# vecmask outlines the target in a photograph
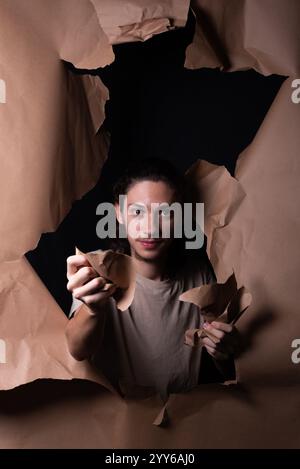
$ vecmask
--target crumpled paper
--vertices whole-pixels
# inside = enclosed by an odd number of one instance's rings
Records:
[[[213,253],[211,247],[214,242],[214,236],[217,230],[227,225],[245,197],[246,194],[240,183],[234,178],[230,174],[224,166],[218,166],[203,160],[198,160],[186,171],[185,178],[189,199],[195,202],[200,201],[204,203],[205,211],[205,233],[207,237],[207,251],[208,257],[212,260]]]
[[[103,1],[92,0],[54,0],[50,3],[37,0],[2,0],[0,6],[0,52],[1,56],[0,71],[1,88],[7,91],[0,101],[1,181],[0,235],[1,239],[0,268],[0,281],[1,365],[0,389],[6,390],[43,378],[63,380],[80,379],[94,381],[115,394],[117,393],[103,375],[87,362],[76,362],[68,352],[64,331],[67,319],[29,264],[23,255],[37,246],[41,233],[55,230],[70,209],[73,201],[81,197],[96,184],[108,154],[109,136],[104,130],[105,106],[110,94],[99,77],[76,75],[69,71],[64,62],[70,62],[77,68],[92,69],[104,67],[113,61],[112,38],[107,36],[99,22],[101,6],[105,6]],[[183,25],[187,16],[188,2],[166,1],[162,11],[158,4],[151,9],[138,2],[123,11],[121,17],[108,8],[111,2],[106,2],[106,11],[110,19],[101,17],[107,31],[125,27],[119,36],[118,42],[128,39],[128,27],[139,30],[143,40],[159,32],[154,21],[159,25],[164,17],[168,18],[168,24]],[[132,23],[139,17],[141,21],[136,27]],[[155,9],[157,15],[150,26]],[[129,297],[132,293],[129,287],[126,292]],[[149,22],[143,26],[143,18]]]
[[[252,68],[265,75],[276,74],[287,76],[300,76],[300,52],[299,29],[300,5],[299,0],[193,0],[191,4],[196,20],[196,27],[193,42],[187,47],[185,66],[191,69],[204,67],[217,68],[227,71],[243,70]]]
[[[114,61],[110,41],[100,25],[101,9],[95,10],[96,2],[67,0],[40,1],[35,0],[0,0],[0,27],[0,78],[6,83],[6,102],[0,105],[0,136],[2,144],[1,215],[1,258],[9,261],[1,264],[1,340],[7,341],[6,353],[7,363],[1,362],[1,389],[17,388],[0,392],[0,439],[2,448],[92,447],[137,448],[237,448],[299,448],[299,419],[295,419],[295,409],[299,408],[299,367],[291,361],[291,341],[299,336],[299,264],[297,255],[299,240],[299,149],[300,107],[291,101],[292,79],[284,83],[253,142],[239,158],[233,186],[239,185],[245,196],[228,211],[225,205],[226,220],[209,208],[214,199],[207,199],[208,211],[214,218],[210,239],[210,257],[220,283],[234,271],[239,285],[246,285],[253,294],[253,302],[238,324],[240,332],[249,339],[249,351],[236,360],[239,386],[203,385],[188,393],[172,395],[165,407],[173,425],[166,432],[149,424],[161,408],[161,403],[155,400],[123,400],[111,393],[97,392],[105,388],[84,380],[92,380],[85,363],[72,361],[67,353],[62,331],[67,320],[36,275],[21,256],[25,252],[35,247],[42,232],[55,229],[69,209],[73,200],[82,196],[96,181],[106,157],[107,141],[102,129],[94,136],[104,118],[103,108],[108,95],[99,82],[71,75],[63,65],[63,59],[80,68],[98,68]],[[198,0],[203,15],[197,18],[197,28],[193,42],[187,50],[186,67],[197,68],[204,66],[235,70],[254,68],[263,74],[276,73],[299,77],[299,0]],[[147,37],[147,30],[141,34],[137,26],[132,28],[135,37]],[[53,378],[48,381],[39,380],[25,386],[19,386],[39,378]],[[95,105],[95,98],[101,103],[100,110]],[[71,377],[85,378],[76,383]]]
[[[1,105],[0,120],[1,162],[0,187],[2,203],[0,209],[0,227],[1,247],[0,260],[15,260],[37,246],[41,233],[55,230],[70,209],[73,201],[81,197],[96,184],[102,167],[107,157],[109,139],[102,127],[105,117],[104,107],[109,95],[107,89],[98,77],[74,75],[65,67],[64,60],[86,67],[103,66],[111,62],[114,57],[97,20],[93,7],[88,1],[76,2],[76,9],[73,0],[55,0],[50,3],[37,0],[3,0],[0,4],[0,53],[1,57],[0,77],[6,84],[6,102]]]
[[[200,286],[186,291],[179,296],[179,300],[193,303],[201,309],[201,313],[205,320],[209,323],[216,320],[230,324],[235,324],[240,317],[246,310],[251,303],[252,297],[250,293],[243,287],[237,288],[236,279],[234,273],[223,283],[218,283]],[[185,343],[190,346],[200,347],[202,344],[201,339],[206,336],[211,338],[212,334],[207,330],[201,328],[197,329],[188,329],[185,333]]]
[[[116,305],[121,311],[125,311],[131,304],[133,300],[136,283],[135,281],[136,275],[132,259],[130,256],[112,250],[108,250],[95,252],[83,253],[76,247],[76,253],[84,256],[100,276],[104,277],[107,281],[103,288],[104,292],[112,284],[116,285],[118,288],[112,296],[116,299]]]
[[[139,39],[144,40],[168,28],[170,24],[184,26],[189,8],[188,0],[143,1],[81,0],[54,0],[50,2],[38,0],[2,0],[0,4],[0,78],[5,83],[6,93],[5,103],[1,104],[0,131],[2,171],[0,177],[1,200],[7,201],[0,206],[0,235],[2,242],[0,261],[16,259],[35,248],[42,233],[55,230],[71,208],[73,202],[79,199],[97,183],[108,153],[109,136],[102,127],[105,117],[105,104],[109,97],[108,91],[99,77],[77,75],[68,70],[63,61],[72,63],[75,67],[83,69],[96,69],[112,63],[114,59],[111,43]]]
[[[70,381],[58,380],[40,380],[8,392],[4,391],[0,392],[0,447],[12,449],[19,448],[47,448],[86,449],[91,448],[136,449],[204,449],[221,448],[226,449],[247,448],[251,449],[280,448],[299,448],[300,443],[299,420],[295,411],[300,406],[300,395],[292,387],[281,384],[277,386],[260,385],[255,387],[238,385],[204,384],[186,393],[171,395],[166,405],[162,406],[160,400],[154,396],[140,400],[134,399],[119,399],[110,392],[99,392],[99,385],[83,380]],[[169,421],[167,428],[162,428],[163,420],[167,417]],[[154,418],[156,425],[152,425]]]
[[[118,393],[99,370],[94,367],[87,361],[77,362],[69,353],[65,334],[65,330],[68,320],[26,259],[21,259],[0,264],[0,338],[6,345],[5,355],[2,359],[0,365],[0,390],[7,390],[38,379],[45,378],[71,380],[75,378],[93,381],[97,383],[114,394]]]
[[[252,143],[240,156],[238,160],[235,176],[228,179],[228,191],[238,183],[245,195],[227,214],[226,222],[223,224],[223,213],[213,212],[217,202],[204,194],[207,217],[214,213],[213,229],[207,231],[210,256],[218,282],[225,282],[234,270],[238,285],[246,285],[253,297],[253,301],[247,313],[241,317],[238,323],[238,330],[247,342],[247,351],[236,358],[236,369],[238,381],[245,384],[256,383],[277,385],[279,381],[299,387],[300,377],[298,368],[291,358],[293,340],[300,337],[299,307],[300,297],[298,284],[299,272],[299,242],[300,222],[298,200],[300,167],[298,158],[300,118],[300,107],[291,100],[293,79],[287,79],[283,84]],[[194,165],[193,181],[197,179],[198,170],[199,178],[204,181],[203,187],[207,186],[203,166]],[[218,187],[217,173],[222,179],[222,173],[219,167],[215,165],[216,187]],[[212,165],[207,163],[208,168],[207,175],[211,175]],[[204,191],[198,193],[200,201]]]
[[[95,69],[110,64],[114,59],[111,43],[99,21],[102,5],[109,17],[102,18],[106,31],[125,26],[152,16],[155,10],[157,20],[165,16],[176,25],[183,24],[187,14],[188,2],[166,2],[162,11],[157,4],[152,8],[137,1],[119,15],[108,7],[113,3],[94,0],[55,0],[48,2],[37,0],[2,0],[0,4],[0,78],[6,87],[5,99],[0,101],[1,179],[0,235],[1,239],[0,265],[2,282],[0,295],[2,307],[0,313],[7,363],[1,363],[1,389],[9,389],[39,378],[65,379],[84,378],[103,382],[86,362],[78,363],[68,353],[63,332],[66,322],[65,316],[26,261],[24,253],[35,248],[42,233],[55,230],[70,209],[73,201],[81,197],[97,183],[108,153],[109,135],[104,131],[105,105],[110,95],[99,77],[75,75],[66,68],[64,61],[72,63],[76,68]],[[145,39],[150,29],[145,27]]]
[[[110,43],[113,44],[136,41],[144,41],[156,34],[162,33],[175,28],[184,26],[186,22],[190,1],[188,0],[99,0],[91,0],[97,13],[99,21]]]

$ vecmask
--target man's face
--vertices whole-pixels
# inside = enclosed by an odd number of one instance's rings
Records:
[[[115,205],[118,221],[125,224],[128,239],[131,249],[132,255],[148,261],[154,261],[159,259],[162,255],[166,253],[173,239],[174,214],[172,210],[169,210],[169,206],[176,201],[175,192],[168,184],[162,181],[139,181],[132,186],[127,193],[127,202],[121,214],[119,204]],[[163,237],[163,233],[169,233],[169,237]],[[126,221],[125,210],[127,214],[127,219]]]

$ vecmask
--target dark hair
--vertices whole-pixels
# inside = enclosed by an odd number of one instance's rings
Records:
[[[153,157],[137,160],[139,161],[132,161],[123,174],[113,187],[113,196],[114,202],[118,202],[119,195],[127,193],[129,189],[134,183],[145,180],[152,181],[163,181],[175,190],[178,200],[182,200],[184,196],[184,178],[170,161]]]
[[[139,161],[132,161],[120,178],[118,179],[113,188],[113,199],[114,203],[118,203],[120,194],[126,194],[132,185],[143,180],[154,181],[163,181],[175,190],[176,197],[179,202],[183,203],[186,196],[185,181],[184,177],[170,161],[158,158],[153,157],[137,160]],[[168,274],[171,278],[175,273],[175,264],[180,265],[185,254],[185,237],[180,238],[175,238],[171,244],[168,259],[168,264],[167,268]],[[130,246],[127,239],[118,237],[110,242],[110,248],[117,251],[130,255]]]

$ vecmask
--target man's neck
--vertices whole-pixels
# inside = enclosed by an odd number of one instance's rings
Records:
[[[159,281],[163,279],[163,275],[165,270],[165,261],[161,260],[160,262],[155,261],[151,262],[145,261],[144,259],[140,258],[133,253],[132,252],[132,257],[136,271],[141,275],[152,280]]]

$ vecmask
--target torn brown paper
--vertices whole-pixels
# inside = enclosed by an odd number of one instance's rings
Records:
[[[27,448],[115,448],[179,449],[188,448],[194,449],[231,448],[300,448],[300,424],[295,411],[300,405],[300,396],[295,387],[282,385],[270,386],[263,385],[245,388],[238,385],[204,384],[186,393],[171,395],[165,409],[155,396],[141,400],[119,399],[110,392],[100,391],[97,384],[81,380],[65,381],[49,380],[41,380],[17,388],[8,392],[0,391],[0,447],[12,449]],[[169,423],[166,428],[159,424],[166,409]],[[152,425],[153,420],[159,425]]]
[[[135,281],[135,271],[132,259],[130,256],[110,250],[95,252],[83,253],[76,247],[76,254],[80,254],[84,256],[99,275],[105,278],[109,282],[103,287],[104,291],[110,284],[114,284],[119,288],[113,296],[116,300],[116,305],[121,311],[125,311],[131,304],[133,300],[136,282]]]
[[[4,348],[0,362],[0,390],[7,390],[38,379],[45,378],[68,380],[76,378],[94,381],[115,394],[118,394],[104,376],[87,361],[79,362],[72,358],[68,350],[66,338],[64,333],[68,320],[30,265],[25,259],[0,264],[0,338]]]
[[[300,49],[299,30],[300,4],[298,0],[194,0],[192,6],[196,20],[196,28],[193,42],[187,47],[185,67],[193,69],[204,67],[217,67],[230,71],[242,70],[253,68],[264,75],[275,74],[290,76],[298,76],[300,72]]]
[[[179,300],[193,303],[200,308],[202,315],[207,322],[211,322],[215,320],[232,324],[235,324],[239,318],[246,310],[251,303],[252,298],[250,293],[243,287],[237,288],[234,272],[224,283],[218,283],[207,285],[203,285],[186,291],[179,296]],[[206,336],[210,337],[213,335],[207,330],[201,328],[199,329],[188,329],[185,334],[185,344],[192,346],[202,346],[201,339]]]
[[[201,312],[206,321],[210,322],[222,315],[231,300],[237,291],[236,280],[233,273],[224,283],[218,283],[203,285],[186,291],[179,296],[179,300],[192,303],[201,308]]]
[[[249,341],[248,351],[237,360],[238,381],[245,386],[202,386],[191,392],[171,396],[167,405],[171,425],[167,431],[149,423],[161,410],[161,404],[154,400],[126,401],[103,389],[110,386],[93,373],[86,362],[75,362],[68,354],[63,331],[67,320],[25,260],[14,260],[35,246],[42,232],[55,229],[74,201],[93,186],[106,158],[107,140],[102,129],[94,136],[104,118],[104,104],[108,96],[101,84],[75,76],[66,71],[61,60],[67,60],[82,68],[95,68],[113,61],[112,49],[100,24],[96,2],[70,0],[54,0],[50,3],[36,0],[1,0],[0,56],[0,79],[6,83],[6,103],[1,103],[0,126],[2,148],[1,211],[2,259],[11,260],[1,265],[1,307],[0,318],[5,354],[1,364],[1,389],[19,388],[0,394],[0,441],[3,448],[34,447],[147,447],[152,448],[213,447],[299,447],[300,428],[294,412],[299,406],[299,366],[291,361],[292,340],[299,337],[299,267],[298,258],[299,228],[299,150],[300,107],[291,101],[291,80],[285,83],[252,144],[240,158],[235,178],[226,177],[229,185],[220,183],[224,197],[231,194],[221,211],[213,198],[207,198],[210,254],[219,282],[225,281],[234,270],[239,285],[246,285],[253,294],[253,303],[238,324],[239,330]],[[198,30],[205,50],[192,43],[197,55],[191,66],[221,66],[230,70],[254,67],[263,73],[279,73],[297,76],[299,72],[298,1],[261,0],[239,1],[203,0],[199,3],[212,19],[214,35],[206,28]],[[126,24],[126,36],[147,37],[148,33]],[[44,377],[53,378],[48,382],[35,382],[25,386],[18,385]],[[93,400],[84,388],[98,386]],[[211,178],[225,172],[210,166]],[[79,383],[73,381],[74,377],[85,378]],[[94,106],[95,99],[99,100],[101,109]],[[99,381],[101,387],[84,379]],[[82,427],[89,429],[83,436]],[[187,64],[191,57],[187,50]]]
[[[282,86],[264,121],[252,143],[239,157],[235,177],[227,180],[229,193],[232,186],[238,183],[246,196],[236,203],[225,224],[213,221],[215,230],[208,221],[208,233],[211,258],[218,282],[224,282],[234,270],[238,286],[246,285],[253,297],[253,301],[246,314],[242,316],[238,322],[237,327],[247,343],[247,348],[236,361],[238,381],[244,384],[255,383],[276,385],[280,382],[299,386],[300,380],[299,366],[292,359],[293,348],[292,344],[294,340],[300,338],[300,328],[299,313],[300,293],[298,284],[300,268],[299,261],[299,239],[300,227],[299,204],[299,185],[300,163],[299,159],[300,135],[300,106],[292,102],[292,79],[287,79]],[[222,211],[218,214],[213,210],[219,203],[205,195],[207,216],[213,215],[213,219],[223,218]],[[200,170],[200,177],[207,188],[204,172]],[[193,177],[197,177],[197,165]],[[198,197],[202,201],[203,192]],[[208,190],[213,193],[213,186]],[[216,189],[219,184],[216,178]],[[207,177],[212,173],[209,169]],[[222,172],[218,173],[222,180]],[[298,392],[298,387],[292,392]]]
[[[218,166],[210,163],[204,160],[198,160],[188,169],[185,175],[186,183],[189,193],[189,198],[195,202],[200,200],[204,205],[205,209],[204,213],[205,219],[205,233],[207,236],[207,254],[212,261],[213,252],[211,252],[211,246],[214,242],[214,236],[218,229],[227,225],[230,220],[246,195],[240,183],[234,178],[230,174],[224,166]],[[233,272],[228,272],[228,276],[232,273]]]
[[[1,260],[11,260],[19,258],[26,252],[36,247],[41,233],[55,230],[70,209],[73,201],[81,197],[96,184],[107,156],[108,138],[102,127],[105,116],[105,104],[108,98],[108,91],[99,78],[74,75],[66,69],[63,61],[72,62],[76,67],[93,69],[106,66],[115,59],[107,34],[111,38],[110,31],[117,31],[118,42],[127,41],[131,31],[139,31],[133,35],[136,41],[139,34],[143,40],[161,31],[161,22],[168,22],[180,27],[185,24],[189,4],[187,0],[142,1],[82,0],[54,0],[50,2],[35,0],[2,0],[0,7],[1,26],[0,31],[0,79],[5,86],[5,103],[1,102],[0,125],[0,138],[2,146],[1,199],[10,201],[1,205],[0,218],[2,246]],[[14,205],[14,213],[9,209]]]
[[[71,62],[79,68],[94,68],[103,67],[115,60],[112,48],[99,22],[99,2],[66,0],[54,0],[50,3],[37,0],[2,0],[0,6],[1,27],[0,32],[0,78],[5,87],[5,101],[1,99],[0,134],[2,152],[1,191],[1,265],[1,321],[3,325],[4,343],[10,342],[4,351],[8,361],[3,364],[1,376],[1,389],[8,389],[42,377],[63,379],[84,378],[106,383],[104,378],[94,374],[88,364],[76,362],[67,351],[64,334],[65,317],[22,255],[37,245],[41,233],[55,230],[70,209],[73,201],[80,198],[97,182],[103,165],[107,157],[109,139],[102,127],[105,117],[104,109],[109,92],[98,77],[73,75],[66,67],[64,61]],[[161,13],[178,25],[184,23],[188,7],[187,2],[166,2],[166,8]],[[139,10],[144,18],[144,11],[140,5]]]
[[[137,399],[122,399],[94,383],[81,379],[72,381],[60,380],[40,380],[17,388],[8,392],[4,391],[0,392],[0,448],[111,448],[115,447],[124,448],[135,446],[142,448],[149,444],[160,445],[160,441],[162,429],[153,423],[162,409],[162,402],[158,396],[154,396]]]
[[[153,35],[165,32],[176,27],[183,27],[186,23],[190,1],[188,0],[91,0],[98,15],[99,22],[109,40],[110,44],[113,44],[136,41],[144,41],[152,37]]]
[[[1,260],[17,259],[36,246],[42,232],[53,231],[67,214],[74,200],[78,199],[96,184],[102,167],[107,157],[108,137],[101,127],[105,117],[104,107],[108,97],[108,91],[99,78],[74,75],[65,66],[63,60],[71,61],[78,66],[103,66],[113,60],[113,54],[105,53],[112,49],[106,38],[106,43],[93,7],[89,1],[75,2],[75,8],[73,0],[56,0],[49,2],[34,0],[2,0],[0,6],[1,27],[0,32],[0,78],[6,83],[6,98],[0,109],[0,132],[2,171],[0,176],[1,200],[0,216]]]

